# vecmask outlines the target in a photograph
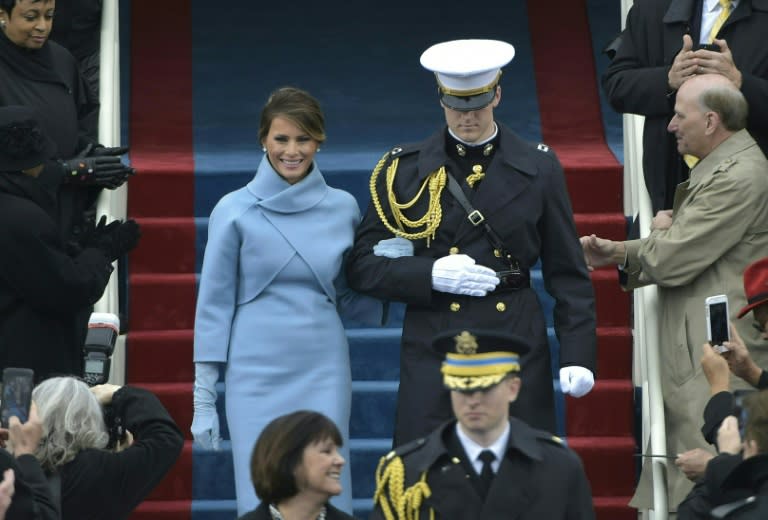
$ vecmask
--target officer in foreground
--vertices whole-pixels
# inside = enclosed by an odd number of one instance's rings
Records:
[[[434,339],[433,348],[445,357],[441,370],[445,387],[449,389],[455,419],[448,421],[428,436],[399,447],[382,458],[377,471],[372,519],[434,518],[451,520],[497,518],[568,520],[595,519],[590,486],[578,455],[566,446],[561,439],[509,416],[509,404],[516,399],[521,386],[519,358],[530,349],[528,342],[523,337],[478,330],[445,332]]]

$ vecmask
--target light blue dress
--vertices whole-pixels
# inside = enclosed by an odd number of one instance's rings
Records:
[[[377,321],[381,310],[380,301],[351,293],[343,280],[343,257],[351,246],[360,217],[357,203],[349,193],[327,186],[316,164],[306,178],[291,186],[274,171],[265,156],[253,180],[244,187],[221,198],[209,219],[209,232],[200,281],[195,325],[194,362],[225,362],[226,413],[232,444],[239,516],[258,506],[250,476],[250,459],[254,443],[265,426],[277,416],[303,409],[317,410],[334,420],[345,440],[342,453],[347,461],[342,478],[344,494],[332,501],[341,509],[352,512],[349,448],[349,427],[351,383],[348,343],[338,309],[355,309],[351,319]]]

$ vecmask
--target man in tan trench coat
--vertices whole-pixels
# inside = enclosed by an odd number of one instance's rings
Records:
[[[593,235],[580,238],[589,268],[617,264],[627,274],[624,289],[629,290],[649,284],[657,284],[659,289],[661,379],[664,400],[668,454],[674,455],[696,448],[711,450],[701,434],[702,414],[709,395],[708,386],[699,363],[702,343],[706,342],[705,297],[718,294],[727,294],[731,317],[759,366],[768,366],[768,349],[751,325],[735,318],[736,312],[746,304],[741,279],[744,267],[768,252],[768,161],[746,129],[747,105],[742,93],[724,76],[707,74],[693,76],[682,84],[676,96],[675,113],[667,129],[676,135],[678,153],[695,156],[700,159],[691,170],[689,180],[678,185],[672,211],[660,211],[653,220],[649,237],[621,242],[599,238]],[[693,485],[674,464],[668,464],[669,498],[670,510],[674,511]],[[644,471],[632,505],[640,509],[651,508],[650,471]],[[733,382],[734,387],[745,386],[744,382]]]

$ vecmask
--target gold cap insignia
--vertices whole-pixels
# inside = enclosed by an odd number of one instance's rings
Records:
[[[462,331],[460,335],[454,336],[454,339],[456,343],[456,352],[460,354],[469,355],[477,354],[478,346],[477,341],[475,336],[471,334],[467,331]]]

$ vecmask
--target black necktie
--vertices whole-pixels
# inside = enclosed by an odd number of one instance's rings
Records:
[[[483,463],[480,475],[480,481],[483,500],[486,497],[491,485],[494,475],[492,464],[496,457],[494,453],[490,450],[483,450],[478,457]]]

